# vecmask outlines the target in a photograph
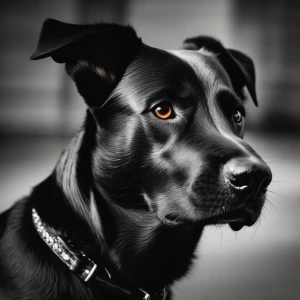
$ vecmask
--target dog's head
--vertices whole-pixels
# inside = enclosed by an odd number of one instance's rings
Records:
[[[150,47],[142,43],[132,28],[106,24],[84,25],[71,25],[48,19],[44,25],[36,52],[32,55],[32,59],[39,59],[51,56],[56,62],[65,63],[67,72],[75,82],[79,92],[85,101],[96,125],[96,143],[92,150],[93,182],[103,198],[123,209],[145,212],[166,224],[175,225],[191,222],[200,222],[204,225],[208,224],[229,223],[234,230],[254,224],[259,216],[265,200],[266,189],[271,180],[271,173],[269,168],[249,145],[243,139],[245,116],[244,102],[248,93],[256,104],[254,65],[250,58],[238,51],[226,49],[217,41],[208,37],[199,37],[188,39],[184,42],[182,50],[166,51]]]

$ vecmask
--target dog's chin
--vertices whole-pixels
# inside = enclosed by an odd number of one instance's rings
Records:
[[[255,212],[243,210],[233,210],[222,214],[211,217],[205,220],[205,225],[212,225],[229,224],[232,230],[237,231],[241,229],[245,226],[251,227],[257,220],[257,215]]]
[[[262,205],[260,205],[256,207],[247,207],[235,209],[230,210],[230,211],[219,214],[208,218],[204,221],[205,225],[210,225],[229,224],[230,228],[234,231],[238,231],[240,230],[245,226],[250,227],[254,225],[258,219],[260,215],[262,207]]]
[[[159,218],[165,226],[176,227],[186,225],[193,225],[198,224],[203,226],[216,225],[223,225],[228,224],[233,231],[237,231],[241,230],[245,226],[250,227],[254,225],[257,221],[261,213],[262,208],[264,204],[265,196],[266,195],[253,199],[247,203],[233,205],[229,210],[218,213],[208,217],[202,216],[198,219],[194,219],[195,214],[190,215],[186,212],[183,218],[183,214],[177,213],[165,213],[162,217],[160,214]]]
[[[229,224],[230,228],[234,231],[238,231],[245,226],[249,227],[255,224],[260,214],[254,211],[242,209],[238,210],[234,210],[224,213],[210,217],[204,220],[195,220],[193,221],[174,214],[169,214],[164,217],[162,221],[166,226],[175,227],[192,224],[202,224],[203,226],[212,225],[216,225]]]

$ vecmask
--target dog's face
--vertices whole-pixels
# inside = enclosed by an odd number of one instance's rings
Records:
[[[245,113],[243,87],[247,87],[255,102],[254,74],[252,61],[241,53],[227,50],[218,42],[208,38],[199,38],[187,40],[183,50],[165,51],[149,47],[143,44],[130,32],[127,37],[131,46],[124,46],[124,35],[121,42],[115,41],[105,50],[99,40],[88,41],[88,46],[82,46],[82,37],[77,41],[74,37],[60,47],[38,50],[34,58],[52,56],[56,61],[65,62],[67,71],[74,80],[80,93],[84,98],[97,124],[96,145],[92,154],[94,182],[99,192],[106,200],[126,209],[147,212],[155,218],[166,224],[174,226],[184,223],[200,222],[204,225],[208,224],[229,223],[234,230],[238,230],[245,225],[253,225],[259,216],[264,203],[266,190],[271,180],[270,169],[243,139]],[[125,36],[129,28],[119,28]],[[85,48],[95,45],[92,51]],[[65,26],[57,23],[50,26]],[[120,43],[125,48],[120,50]]]

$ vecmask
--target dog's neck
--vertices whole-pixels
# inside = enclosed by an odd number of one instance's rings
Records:
[[[124,278],[134,284],[149,290],[158,290],[171,283],[185,274],[190,266],[194,251],[203,229],[202,227],[186,225],[175,227],[166,226],[149,212],[125,209],[104,199],[99,190],[92,185],[91,162],[91,148],[94,144],[93,136],[95,132],[92,124],[85,127],[90,131],[81,132],[72,141],[69,147],[63,154],[48,184],[51,189],[52,198],[47,199],[47,203],[37,203],[37,209],[45,221],[53,225],[69,238],[74,246],[89,254],[95,262],[108,268],[112,275],[120,279]]]
[[[171,283],[176,279],[181,277],[187,270],[191,263],[190,259],[203,229],[190,225],[175,227],[170,227],[163,224],[149,213],[146,213],[126,210],[115,205],[109,205],[109,210],[104,214],[111,214],[110,220],[103,223],[104,227],[109,226],[114,232],[114,236],[109,242],[105,254],[108,263],[108,267],[115,275],[129,279],[133,282],[138,284],[148,290],[158,290]]]

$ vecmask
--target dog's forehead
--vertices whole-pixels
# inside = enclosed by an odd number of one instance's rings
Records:
[[[218,90],[218,86],[231,88],[231,82],[227,73],[214,55],[204,51],[178,50],[162,50],[144,45],[143,50],[129,66],[122,80],[125,85],[132,87],[132,92],[139,90],[141,94],[145,94],[173,86],[183,91],[187,89],[191,90],[199,88],[209,91],[213,90]]]
[[[113,94],[121,94],[126,97],[127,94],[131,99],[134,95],[139,101],[137,102],[142,102],[153,95],[168,90],[172,89],[184,94],[185,90],[193,90],[193,86],[196,86],[199,81],[193,70],[187,62],[167,51],[143,45],[142,51],[135,58],[126,69],[125,73]]]
[[[228,75],[215,56],[199,51],[177,50],[163,50],[143,45],[142,51],[135,58],[127,68],[123,77],[111,96],[122,95],[122,99],[128,99],[123,102],[126,106],[129,102],[132,108],[137,111],[143,111],[145,105],[153,100],[153,95],[160,95],[165,91],[172,90],[180,98],[185,99],[190,96],[199,99],[198,95],[203,93],[209,98],[213,98],[215,93],[225,88],[231,90],[231,83]]]
[[[231,86],[231,82],[227,73],[219,62],[214,54],[207,51],[201,49],[197,51],[193,50],[168,50],[169,53],[178,57],[184,61],[189,64],[189,65],[193,70],[200,81],[209,87],[209,88],[219,83],[219,84],[227,86]]]

